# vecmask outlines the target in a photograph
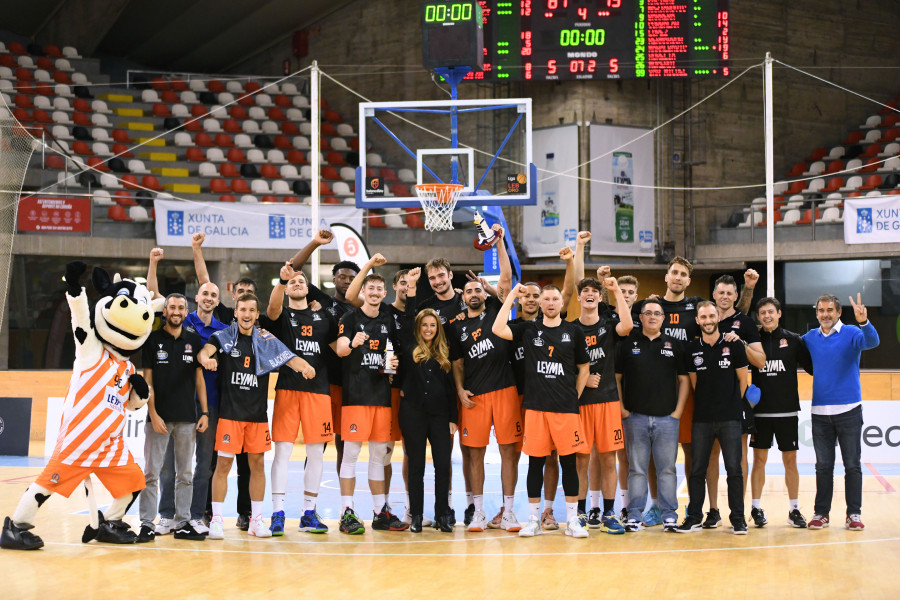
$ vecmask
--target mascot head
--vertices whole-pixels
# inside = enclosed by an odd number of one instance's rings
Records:
[[[129,279],[121,279],[117,273],[112,280],[103,268],[94,268],[92,275],[93,286],[100,295],[93,312],[94,329],[99,340],[109,349],[124,359],[139,350],[151,333],[153,325],[155,312],[162,309],[165,299],[152,300],[152,293],[143,285]]]

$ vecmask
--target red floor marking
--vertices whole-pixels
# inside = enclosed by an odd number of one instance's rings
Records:
[[[892,493],[896,491],[891,485],[877,470],[871,463],[865,463],[865,465],[872,473],[879,482],[884,487],[886,491]]]

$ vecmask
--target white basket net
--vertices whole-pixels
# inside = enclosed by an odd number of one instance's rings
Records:
[[[460,195],[465,186],[458,184],[419,184],[414,187],[422,205],[425,216],[425,230],[432,231],[453,230],[453,213]]]

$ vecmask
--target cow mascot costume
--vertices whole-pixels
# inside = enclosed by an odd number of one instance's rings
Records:
[[[123,436],[126,409],[135,410],[147,403],[150,388],[127,357],[139,350],[151,333],[155,312],[162,309],[163,298],[153,301],[151,292],[143,285],[116,275],[112,280],[104,269],[94,268],[91,282],[100,296],[91,313],[86,291],[78,282],[88,267],[84,262],[75,261],[67,264],[65,277],[76,348],[74,368],[64,404],[59,435],[52,457],[38,479],[26,490],[13,516],[5,518],[0,545],[7,549],[33,550],[44,546],[42,539],[30,532],[39,507],[55,492],[67,497],[83,483],[91,509],[91,524],[85,530],[82,540],[122,544],[136,543],[138,537],[122,519],[127,510],[145,486],[143,473],[126,446]],[[90,474],[95,475],[115,498],[104,514],[97,511]]]

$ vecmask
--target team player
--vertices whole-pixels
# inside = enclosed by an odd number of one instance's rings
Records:
[[[563,297],[557,286],[547,285],[542,291],[540,304],[542,317],[536,321],[509,324],[512,303],[525,293],[525,288],[518,284],[498,312],[492,328],[493,333],[507,340],[514,340],[523,346],[526,377],[524,398],[525,416],[523,451],[530,457],[527,483],[530,513],[528,523],[518,534],[524,538],[542,534],[540,500],[544,476],[544,465],[554,445],[559,455],[567,513],[566,535],[582,538],[588,535],[577,514],[578,478],[575,453],[588,451],[577,403],[589,376],[589,358],[583,334],[575,324],[562,320]]]
[[[273,510],[270,529],[274,536],[284,535],[284,506],[288,474],[288,465],[301,425],[306,454],[303,507],[300,520],[300,531],[312,533],[325,533],[329,530],[316,512],[316,502],[322,477],[325,444],[334,439],[326,357],[327,348],[336,341],[338,325],[327,311],[310,309],[307,299],[309,288],[305,275],[301,272],[295,272],[289,262],[281,268],[278,281],[273,288],[262,324],[279,338],[286,346],[312,366],[316,375],[311,379],[300,376],[287,366],[281,368],[277,380],[272,422],[272,438],[275,448],[271,471],[271,487]],[[283,301],[285,294],[288,299],[288,307],[284,308]]]
[[[356,480],[356,465],[363,443],[368,442],[369,461],[368,476],[374,507],[373,530],[403,531],[409,527],[393,514],[387,504],[384,477],[384,462],[391,436],[392,423],[390,375],[384,372],[386,367],[395,371],[399,362],[395,355],[386,365],[386,348],[389,341],[394,345],[396,336],[393,316],[381,305],[386,294],[384,278],[375,273],[365,276],[362,289],[363,305],[347,313],[341,318],[337,343],[337,355],[343,358],[343,383],[341,433],[344,443],[344,452],[340,470],[340,481],[342,504],[340,531],[349,534],[360,534],[364,532],[364,526],[354,511],[353,496]]]
[[[209,539],[224,539],[222,507],[227,490],[227,480],[235,455],[242,451],[247,452],[250,468],[250,490],[251,514],[249,534],[259,537],[270,537],[272,533],[263,521],[262,508],[265,490],[264,453],[271,448],[267,411],[268,373],[286,364],[309,380],[315,376],[315,371],[309,363],[295,355],[271,334],[264,334],[255,326],[259,316],[259,303],[256,295],[244,294],[237,299],[235,314],[236,322],[227,329],[214,334],[200,352],[198,360],[206,369],[218,372],[218,383],[221,394],[220,417],[218,425],[216,447],[218,459],[213,479],[212,517],[209,534]]]
[[[799,413],[800,409],[797,378],[798,366],[812,375],[812,364],[810,355],[805,343],[800,336],[784,329],[779,325],[781,314],[781,304],[776,298],[766,297],[757,302],[757,316],[761,325],[759,334],[766,357],[765,365],[761,368],[751,365],[752,383],[760,389],[760,400],[754,409],[755,431],[750,440],[750,445],[753,449],[753,464],[751,476],[751,517],[758,528],[768,523],[761,503],[761,496],[765,481],[765,468],[769,450],[772,446],[773,438],[777,441],[785,472],[785,482],[790,503],[788,522],[792,527],[805,528],[807,523],[799,508],[799,474],[797,466],[797,455],[799,435]]]
[[[633,328],[631,312],[615,278],[608,277],[602,282],[591,277],[580,281],[577,287],[581,313],[576,323],[582,330],[590,359],[590,373],[584,390],[579,399],[582,427],[591,454],[578,454],[577,461],[581,491],[579,512],[583,514],[585,509],[583,495],[589,489],[591,497],[591,510],[587,524],[610,534],[625,534],[625,529],[615,516],[614,508],[616,484],[616,452],[624,447],[624,439],[619,396],[615,377],[614,352],[617,337],[627,336]],[[606,303],[601,301],[601,294],[604,289],[614,296],[616,303],[615,311]],[[588,477],[589,462],[591,466],[591,478]]]

